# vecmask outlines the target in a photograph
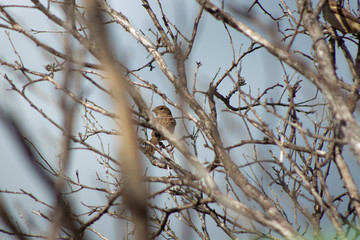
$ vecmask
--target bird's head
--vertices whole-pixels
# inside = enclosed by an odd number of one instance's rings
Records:
[[[158,106],[152,110],[156,115],[156,116],[160,117],[158,116],[164,116],[171,115],[171,113],[170,109],[165,106],[161,105],[159,106]]]

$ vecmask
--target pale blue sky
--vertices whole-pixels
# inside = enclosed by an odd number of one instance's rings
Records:
[[[194,49],[187,63],[189,85],[192,86],[192,81],[197,62],[201,62],[202,66],[198,73],[198,88],[206,90],[210,81],[221,67],[219,76],[231,65],[232,53],[229,43],[229,39],[222,24],[204,12],[199,29],[199,35],[195,43]],[[8,91],[10,85],[0,76],[0,105],[16,118],[20,120],[20,124],[25,131],[39,147],[44,155],[56,166],[61,145],[62,133],[46,121],[21,98],[14,92]],[[18,148],[15,140],[10,136],[11,132],[0,121],[0,144],[2,167],[0,171],[0,188],[14,191],[25,190],[41,197],[44,201],[49,200],[48,191],[38,178],[30,165],[24,160],[24,156]],[[283,72],[278,61],[263,49],[247,56],[243,61],[241,74],[245,79],[247,84],[243,89],[251,89],[254,96],[257,91],[261,92],[270,86],[282,81]],[[132,37],[119,26],[111,25],[111,32],[115,56],[130,68],[136,68],[148,62],[150,58],[144,59],[148,54]],[[44,71],[44,67],[49,61],[53,63],[53,58],[29,41],[21,37],[17,33],[11,32],[10,36],[26,67],[40,71]],[[79,150],[73,152],[69,176],[75,178],[75,170],[80,170],[80,179],[85,183],[97,185],[95,172],[105,177],[105,170],[97,163],[95,154]],[[199,7],[194,0],[168,0],[163,2],[163,7],[172,21],[188,34]],[[38,84],[30,89],[30,94],[38,105],[57,122],[62,123],[62,115],[58,114],[59,110],[59,94],[51,84]],[[152,25],[140,1],[130,0],[112,1],[114,9],[125,14],[135,28],[149,34],[148,30]],[[238,127],[238,119],[228,114],[222,114],[218,120],[226,126],[235,126],[236,128],[222,128],[226,137],[223,141],[226,146],[250,138],[245,132],[245,126]],[[58,30],[58,28],[47,24],[48,20],[31,9],[11,10],[24,26],[34,29]],[[166,82],[165,78],[155,63],[155,70],[140,72],[141,77],[156,84],[176,102],[177,97],[170,83]],[[36,210],[41,207],[28,197],[12,198],[5,196],[8,204],[18,211],[31,209]],[[17,58],[3,29],[0,33],[0,59],[14,62]],[[117,222],[107,218],[95,227],[101,232],[106,232],[105,236],[112,239],[120,235]],[[83,83],[87,91],[86,96],[97,104],[111,108],[108,97],[88,87],[87,83]],[[249,40],[240,33],[230,29],[235,45],[235,53],[239,53],[239,48],[243,43],[242,52],[249,47]],[[63,39],[52,34],[37,34],[36,37],[61,49]],[[268,25],[266,16],[261,13],[258,8],[254,8],[252,12],[264,22],[260,25],[251,25],[254,29],[259,30],[265,34],[264,30],[270,29]],[[303,80],[303,88],[298,100],[305,99],[314,94],[315,88],[306,80],[300,76]],[[104,195],[84,193],[79,198],[86,200],[88,204],[100,203],[105,200]],[[309,41],[302,36],[298,36],[294,43],[294,49],[305,50],[310,48]],[[276,15],[281,14],[277,1],[263,0],[264,6]],[[231,156],[237,161],[243,161],[243,155],[252,154],[252,149],[243,149],[240,155],[238,151],[231,152]],[[114,137],[102,136],[105,146],[115,153]],[[9,68],[0,66],[0,73],[5,74],[14,79],[23,78],[18,73],[10,73]],[[1,0],[1,4],[22,4],[31,5],[30,1]],[[338,67],[345,79],[349,78],[349,70],[340,63]],[[101,118],[101,123],[110,129],[115,126],[108,118]],[[232,87],[230,83],[219,88],[225,95]],[[241,0],[232,2],[248,7],[252,1]],[[81,108],[77,113],[77,123],[80,128],[83,123],[80,117]],[[147,91],[143,96],[150,104],[151,98],[151,92]],[[349,150],[345,148],[349,161],[356,162]],[[212,161],[212,156],[202,154],[200,159]],[[161,98],[154,96],[154,106],[161,104]],[[179,122],[175,135],[181,136],[182,128]],[[172,109],[174,116],[180,116],[180,111]],[[279,97],[280,89],[273,92],[274,96]],[[179,155],[178,160],[185,164],[185,160]],[[215,226],[212,230],[216,234],[220,232]],[[257,132],[253,136],[261,138],[261,133]],[[294,1],[289,1],[290,7],[294,8]],[[96,239],[95,235],[89,234],[90,239]],[[94,144],[99,144],[99,140],[93,139]],[[287,68],[289,76],[294,72]],[[354,164],[353,170],[358,169],[358,165]],[[199,95],[199,103],[204,100]],[[224,109],[223,105],[219,104],[219,109]],[[270,124],[278,125],[278,121]],[[156,1],[149,1],[154,5]],[[265,118],[267,113],[262,113]],[[225,184],[219,181],[219,185]],[[61,11],[56,12],[61,15]]]

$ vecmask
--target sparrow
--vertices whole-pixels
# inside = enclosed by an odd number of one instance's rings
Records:
[[[159,123],[164,127],[172,134],[174,131],[176,125],[176,121],[173,117],[171,112],[170,109],[165,106],[161,105],[153,109],[152,111],[156,114],[156,118]],[[156,146],[158,144],[163,140],[164,140],[163,136],[159,133],[154,130],[153,129],[151,136],[150,142],[154,145]],[[152,146],[148,145],[147,148],[147,152],[153,155],[155,150]]]
[[[360,33],[360,23],[358,18],[354,16],[351,12],[340,5],[340,4],[333,0],[329,0],[327,1],[326,1],[322,9],[323,16],[326,21],[332,26],[343,33]]]

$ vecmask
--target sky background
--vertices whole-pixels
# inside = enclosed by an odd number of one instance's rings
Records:
[[[204,12],[199,28],[199,34],[195,43],[194,49],[187,62],[188,79],[191,87],[197,61],[203,64],[198,73],[197,87],[201,90],[207,90],[209,83],[219,70],[219,76],[230,66],[233,54],[229,43],[229,39],[222,24]],[[15,92],[9,90],[10,86],[3,76],[6,72],[13,79],[22,78],[19,74],[10,71],[7,67],[0,66],[0,106],[18,120],[21,127],[40,149],[45,158],[52,160],[55,167],[58,162],[58,155],[61,148],[62,133],[56,129],[48,122]],[[12,133],[4,123],[0,121],[0,146],[2,167],[0,169],[0,188],[12,191],[24,190],[41,197],[42,201],[52,201],[47,189],[26,159],[24,153],[19,150],[17,141],[12,137]],[[260,92],[282,80],[283,71],[280,63],[272,56],[264,50],[259,50],[243,59],[241,75],[247,83],[246,88]],[[112,24],[109,28],[115,57],[130,69],[137,68],[150,60],[146,51],[126,32],[119,26]],[[79,170],[81,180],[85,183],[100,186],[95,174],[105,177],[106,169],[102,168],[95,159],[95,154],[86,151],[78,150],[72,152],[71,164],[67,174],[75,179],[75,171]],[[189,37],[193,21],[199,9],[198,3],[191,0],[171,0],[162,2],[163,8],[172,21]],[[43,72],[46,64],[54,62],[53,58],[25,38],[14,32],[10,32],[9,36],[21,57],[26,67]],[[150,36],[149,30],[153,25],[140,1],[131,0],[107,1],[116,10],[127,16],[132,26]],[[59,111],[59,101],[61,97],[50,83],[35,85],[29,89],[32,99],[57,122],[61,123],[63,119]],[[30,8],[15,8],[9,10],[28,29],[56,31],[60,29],[49,22],[47,18]],[[30,219],[30,216],[21,217],[21,214],[30,214],[29,208],[36,212],[41,206],[26,196],[17,196],[3,195],[5,200],[19,218]],[[176,93],[155,64],[155,70],[141,72],[141,77],[156,84],[176,102]],[[248,23],[253,29],[260,32],[271,40],[271,30],[274,26],[269,23],[268,18],[256,6],[251,13],[260,19],[259,24],[255,24],[247,19],[239,17],[244,23]],[[118,228],[120,224],[111,218],[106,218],[94,227],[111,239],[115,239],[124,229]],[[0,58],[9,61],[19,61],[8,38],[7,32],[0,29]],[[100,105],[112,109],[109,97],[96,91],[88,83],[82,82],[85,96]],[[244,128],[224,128],[224,145],[227,146],[249,138]],[[63,48],[63,39],[56,33],[35,34],[37,38],[59,49]],[[235,47],[236,54],[247,49],[250,43],[243,35],[230,29]],[[93,205],[101,203],[107,198],[102,194],[82,192],[78,197]],[[315,94],[316,88],[304,79],[299,101]],[[282,15],[277,1],[265,0],[261,2],[265,8],[272,12],[275,17]],[[93,139],[94,144],[104,143],[104,148],[111,152],[116,152],[112,144],[114,137],[102,135],[101,139]],[[294,49],[309,51],[310,41],[299,34],[294,43]],[[151,91],[144,91],[144,97],[153,107],[162,104],[161,98],[152,95]],[[227,126],[238,126],[235,122],[237,118],[222,113],[218,121]],[[0,0],[0,4],[31,5],[31,1],[9,0]],[[107,129],[115,128],[115,124],[107,118],[99,116],[99,120]],[[228,1],[240,8],[248,9],[252,1]],[[343,79],[351,79],[351,75],[345,65],[338,64]],[[231,156],[235,159],[252,153],[250,149],[242,152],[243,155],[231,152]],[[229,85],[224,84],[220,89],[225,95],[233,86],[229,79]],[[83,110],[79,109],[77,119],[78,130],[86,123],[79,117]],[[355,163],[355,159],[349,150],[345,147],[349,161]],[[29,224],[41,229],[45,221]],[[175,134],[180,136],[183,130],[179,123]],[[294,1],[286,1],[291,9],[296,9]],[[280,96],[282,89],[272,91],[273,96]],[[180,229],[184,226],[180,225],[179,231],[184,233],[183,239],[189,239],[186,232]],[[60,17],[64,16],[60,9],[53,9]],[[358,165],[350,163],[354,172],[358,170]],[[173,115],[180,116],[178,109],[172,109]],[[177,156],[179,161],[186,164],[182,156]],[[77,201],[73,201],[77,208],[82,207]],[[89,239],[97,239],[94,235],[88,234]],[[289,75],[293,74],[292,70],[286,66]],[[213,231],[220,234],[218,238],[223,237],[215,227]],[[156,9],[156,1],[149,1]],[[260,137],[261,133],[255,132],[254,137]],[[211,161],[213,156],[209,156],[207,160]],[[219,5],[221,1],[212,1]],[[358,185],[360,179],[355,179]],[[91,56],[86,56],[89,61]],[[199,97],[199,102],[204,101]],[[265,118],[267,113],[262,113]],[[82,49],[76,49],[79,53]]]

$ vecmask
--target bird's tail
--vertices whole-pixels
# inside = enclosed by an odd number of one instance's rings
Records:
[[[149,145],[147,145],[146,148],[146,152],[152,155],[154,154],[155,150],[155,148],[153,146]],[[152,143],[155,147],[158,143],[159,145],[159,139],[156,137],[152,137],[150,141],[150,143]]]

